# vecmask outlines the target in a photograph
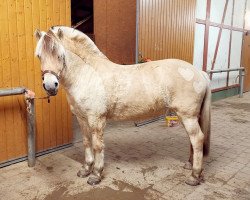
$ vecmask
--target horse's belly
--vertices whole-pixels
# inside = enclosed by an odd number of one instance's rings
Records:
[[[110,111],[107,117],[108,118],[114,120],[119,120],[117,121],[124,120],[142,120],[146,119],[151,118],[165,114],[166,110],[166,106],[164,102],[154,102],[156,103],[148,104],[144,103],[139,104],[133,103],[125,105],[118,105],[115,109]]]

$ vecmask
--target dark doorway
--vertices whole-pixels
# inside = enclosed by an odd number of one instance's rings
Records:
[[[83,32],[88,35],[92,40],[93,38],[94,29],[93,10],[93,0],[71,0],[71,20],[72,26],[78,26],[75,28]]]
[[[93,7],[93,0],[71,0],[71,23],[73,27],[78,26],[75,28],[83,32],[87,35],[94,41],[94,25],[93,12],[94,14]],[[75,116],[72,118],[73,122],[73,143],[81,142],[82,140],[82,133],[76,118]]]

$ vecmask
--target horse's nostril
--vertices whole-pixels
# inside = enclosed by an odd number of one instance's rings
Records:
[[[55,82],[55,87],[59,86],[58,85],[58,82]]]

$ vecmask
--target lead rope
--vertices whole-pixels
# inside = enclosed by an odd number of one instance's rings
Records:
[[[34,99],[48,99],[48,103],[50,103],[50,95],[43,97],[34,97]]]
[[[28,113],[32,114],[31,111],[31,101],[35,99],[39,99],[40,100],[44,99],[48,99],[48,103],[50,103],[50,95],[43,97],[35,97],[35,93],[33,91],[26,89],[25,92],[25,99],[27,108],[26,109]]]

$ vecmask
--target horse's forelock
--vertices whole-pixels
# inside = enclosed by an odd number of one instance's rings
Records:
[[[48,53],[52,55],[63,57],[65,56],[65,51],[62,45],[60,45],[58,41],[51,35],[47,33],[45,33],[40,39],[38,42],[36,50],[36,56],[41,56],[42,53]]]
[[[43,50],[50,53],[54,51],[55,47],[55,42],[52,37],[47,34],[46,33],[43,39],[44,40],[43,43]]]

